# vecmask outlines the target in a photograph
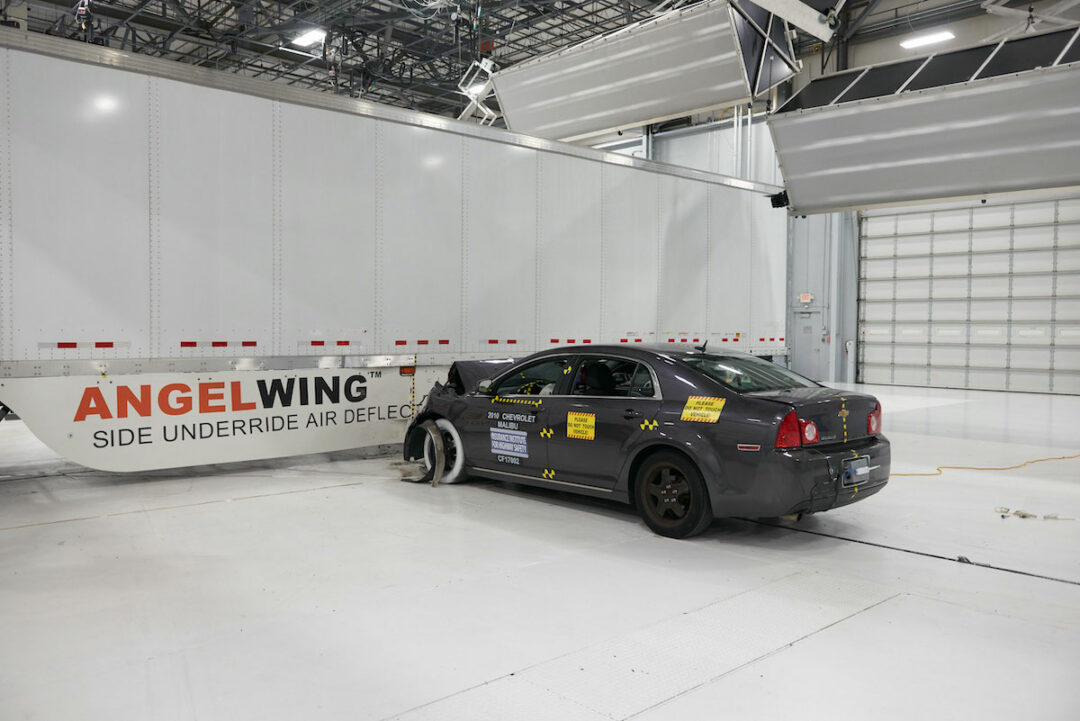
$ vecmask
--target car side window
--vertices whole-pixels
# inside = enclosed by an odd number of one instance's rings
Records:
[[[637,369],[632,378],[630,395],[633,397],[647,398],[656,396],[652,374],[645,365],[638,364]]]
[[[517,395],[548,395],[552,394],[562,379],[569,373],[571,366],[570,359],[566,357],[559,357],[546,359],[517,370],[497,383],[491,391],[496,395],[504,396]]]
[[[638,364],[632,361],[617,359],[586,357],[579,366],[572,391],[572,395],[615,397],[627,397],[631,395],[632,384]]]

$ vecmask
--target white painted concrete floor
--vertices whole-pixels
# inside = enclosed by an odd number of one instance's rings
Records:
[[[173,719],[388,719],[448,721],[778,719],[1080,719],[1080,520],[1044,520],[1046,513],[1080,519],[1080,459],[1045,462],[1010,471],[947,470],[939,477],[899,476],[869,501],[804,520],[793,528],[738,520],[716,521],[705,536],[684,542],[655,537],[622,506],[487,482],[437,488],[400,482],[404,467],[391,459],[301,460],[126,477],[90,471],[61,462],[15,422],[0,423],[0,719],[107,719],[111,721]],[[932,472],[937,465],[998,466],[1080,452],[1080,397],[870,387],[882,400],[895,473]],[[1038,514],[1037,518],[1002,517],[997,506]]]

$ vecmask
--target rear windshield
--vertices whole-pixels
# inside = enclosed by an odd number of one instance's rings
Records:
[[[762,359],[750,356],[693,355],[682,358],[683,362],[722,384],[726,387],[741,393],[777,390],[801,387],[817,387],[818,384],[778,365]]]

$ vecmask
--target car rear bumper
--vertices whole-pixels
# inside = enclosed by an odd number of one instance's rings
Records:
[[[803,454],[798,485],[803,497],[794,501],[784,514],[809,513],[824,511],[853,503],[875,494],[885,486],[889,479],[891,459],[891,449],[888,440],[881,435],[843,448],[803,449],[799,453]]]
[[[891,459],[890,442],[883,436],[874,436],[847,444],[804,448],[793,451],[772,452],[770,457],[762,459],[752,483],[743,496],[712,496],[715,517],[740,516],[763,517],[821,512],[860,501],[880,491],[888,482]]]

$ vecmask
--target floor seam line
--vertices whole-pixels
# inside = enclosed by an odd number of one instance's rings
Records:
[[[806,529],[774,524],[751,518],[737,518],[740,520],[768,527],[802,533],[889,550],[967,565],[1066,584],[1080,586],[1080,581],[1054,577],[985,563],[972,561],[963,556],[959,556],[955,558],[934,553],[852,538]]]
[[[614,639],[605,639],[538,662],[522,668],[446,695],[434,700],[381,719],[381,721],[389,721],[404,715],[505,679],[514,677],[549,663],[563,659],[572,655],[609,642]],[[727,601],[760,589],[782,580],[802,574],[802,570],[793,572],[754,587],[679,614],[680,616],[701,611],[713,605]],[[670,618],[658,622],[645,628],[660,625],[671,620]],[[634,629],[639,632],[644,629]],[[608,717],[610,714],[601,714]]]
[[[490,679],[432,700],[414,707],[384,717],[379,721],[391,721],[441,702],[483,687],[490,685],[494,683],[514,676],[516,672],[510,672],[510,673]]]
[[[618,717],[612,715],[584,703],[580,701],[569,697],[553,689],[542,686],[524,677],[520,677],[521,681],[537,689],[544,691],[578,707],[614,721],[619,721]]]
[[[757,662],[790,648],[799,643],[861,614],[896,598],[909,595],[905,592],[897,592],[864,608],[860,609],[815,630],[788,643],[773,649],[696,685],[660,702],[623,717],[618,721],[627,721],[719,680],[728,675]]]

